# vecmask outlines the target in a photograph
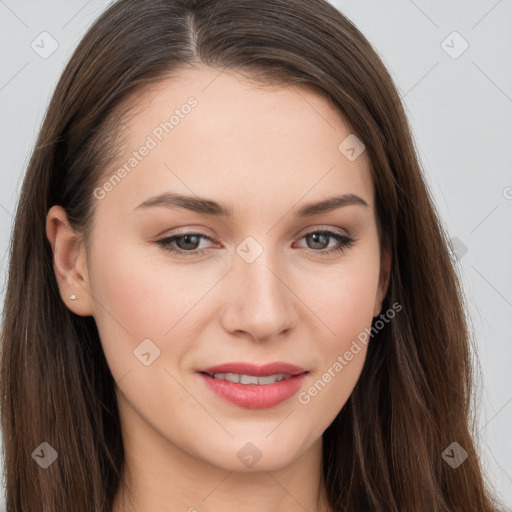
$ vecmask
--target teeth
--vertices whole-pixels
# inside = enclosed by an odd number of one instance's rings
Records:
[[[290,375],[284,374],[276,374],[268,376],[260,376],[244,375],[229,373],[218,373],[211,376],[215,379],[224,380],[231,382],[245,384],[251,384],[262,385],[271,384],[290,378]]]
[[[255,376],[244,375],[240,375],[239,378],[239,382],[242,384],[259,384],[259,378]]]

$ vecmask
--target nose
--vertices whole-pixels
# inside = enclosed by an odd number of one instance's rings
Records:
[[[260,341],[269,340],[293,329],[297,324],[296,296],[287,284],[286,273],[263,253],[255,261],[249,263],[236,256],[231,270],[224,280],[222,300],[223,304],[221,318],[224,329],[234,335],[243,336]]]

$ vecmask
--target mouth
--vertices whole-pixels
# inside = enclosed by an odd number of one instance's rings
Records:
[[[197,372],[210,390],[217,396],[237,406],[249,409],[261,409],[273,407],[285,401],[298,392],[306,376],[309,372],[303,368],[286,363],[272,363],[262,366],[258,366],[247,363],[229,363],[223,365],[202,369]]]
[[[209,374],[205,372],[200,372],[214,379],[235,383],[239,383],[245,385],[267,385],[286,380],[292,377],[292,375],[280,373],[266,376],[259,376],[243,374],[227,373],[221,373]]]
[[[246,362],[233,362],[229,363],[226,363],[215,366],[199,369],[198,372],[207,374],[211,376],[218,375],[227,375],[231,374],[240,376],[255,377],[273,376],[278,375],[293,376],[301,374],[307,371],[306,369],[296,365],[284,362],[274,362],[263,365],[258,365]]]

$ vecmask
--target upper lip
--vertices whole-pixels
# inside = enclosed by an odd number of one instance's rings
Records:
[[[307,370],[299,366],[284,362],[274,362],[259,366],[255,364],[244,362],[233,362],[200,369],[197,371],[211,375],[222,373],[230,373],[242,375],[263,376],[268,376],[277,374],[298,375],[306,372]]]

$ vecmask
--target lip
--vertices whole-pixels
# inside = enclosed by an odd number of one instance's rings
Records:
[[[275,383],[266,385],[233,383],[228,381],[216,379],[205,373],[199,373],[200,378],[205,382],[209,389],[218,396],[240,407],[251,409],[263,409],[275,406],[288,399],[298,392],[307,373],[303,373]]]
[[[276,362],[270,363],[260,366],[251,363],[241,362],[232,362],[197,370],[201,373],[207,373],[210,375],[217,373],[229,373],[259,376],[267,376],[280,373],[287,374],[294,376],[301,374],[307,371],[306,369],[289,363],[281,362]]]
[[[298,392],[308,372],[303,368],[287,363],[277,362],[259,366],[249,363],[229,363],[198,370],[198,374],[208,388],[217,396],[235,405],[248,409],[263,409],[275,406],[290,398]],[[262,385],[256,384],[244,384],[215,379],[211,375],[217,373],[230,373],[260,376],[266,376],[281,373],[291,375],[289,378],[275,383]]]

